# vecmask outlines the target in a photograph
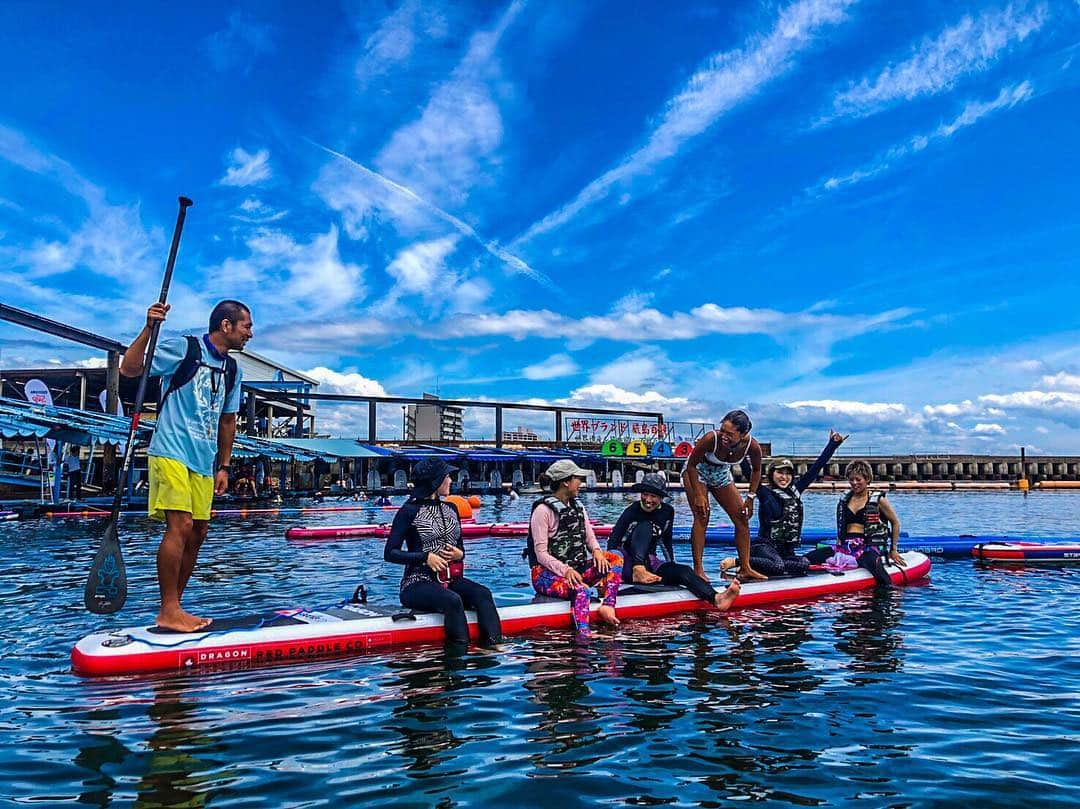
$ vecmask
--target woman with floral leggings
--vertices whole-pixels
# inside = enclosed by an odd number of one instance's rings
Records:
[[[588,472],[569,460],[561,460],[551,465],[540,478],[540,483],[551,492],[534,503],[532,510],[527,551],[532,570],[533,587],[541,595],[571,600],[574,624],[579,634],[589,634],[590,604],[589,585],[595,585],[602,596],[602,604],[597,611],[597,619],[614,626],[620,625],[615,610],[618,591],[621,581],[623,559],[620,554],[603,550],[597,540],[585,509],[577,498],[578,491]]]

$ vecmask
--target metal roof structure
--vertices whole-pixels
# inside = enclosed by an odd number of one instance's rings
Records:
[[[100,444],[122,445],[126,441],[130,423],[127,418],[96,412],[57,406],[46,406],[0,396],[0,435],[6,438],[49,438],[62,442],[85,446]],[[295,447],[284,447],[274,442],[237,434],[234,443],[233,455],[237,457],[266,457],[272,460],[312,461],[318,456]],[[139,425],[138,440],[148,442],[151,435],[153,422],[144,422]]]

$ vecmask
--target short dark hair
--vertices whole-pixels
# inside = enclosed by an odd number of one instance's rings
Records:
[[[737,430],[744,435],[750,433],[752,427],[752,423],[747,413],[742,410],[734,410],[727,413],[720,422],[722,423],[726,421],[731,423]]]
[[[244,304],[236,300],[227,299],[220,302],[215,306],[211,313],[209,320],[209,332],[213,332],[220,331],[222,321],[227,319],[231,322],[236,323],[240,318],[244,314],[250,315],[250,309]]]

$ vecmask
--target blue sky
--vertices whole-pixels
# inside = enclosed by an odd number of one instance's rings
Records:
[[[314,13],[290,3],[80,6],[55,2],[8,2],[0,46],[5,82],[0,88],[0,300],[126,341],[157,291],[180,192],[193,198],[171,296],[173,328],[198,327],[217,298],[234,296],[251,304],[256,325],[252,348],[321,379],[325,390],[414,396],[438,386],[443,396],[660,409],[672,419],[711,421],[733,406],[747,407],[761,439],[811,450],[832,426],[853,434],[852,445],[907,452],[938,450],[1080,452],[1080,327],[1075,266],[1080,239],[1080,2],[963,3],[800,0],[791,3],[406,3],[319,4]],[[100,360],[89,352],[0,324],[0,364],[7,368]],[[346,434],[365,421],[336,410],[324,425]],[[491,437],[489,417],[469,414],[467,435]]]

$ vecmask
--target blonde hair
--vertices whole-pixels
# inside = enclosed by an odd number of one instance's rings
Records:
[[[863,460],[853,460],[845,466],[844,474],[845,478],[849,479],[854,475],[858,475],[864,478],[868,482],[873,481],[873,472],[869,463]]]

